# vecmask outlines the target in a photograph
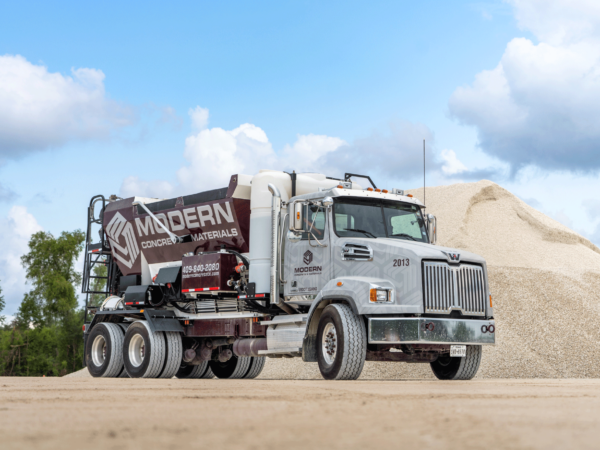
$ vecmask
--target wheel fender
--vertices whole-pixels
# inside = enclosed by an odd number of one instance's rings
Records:
[[[324,309],[329,305],[333,303],[340,303],[349,305],[355,314],[359,314],[355,297],[353,292],[349,289],[339,289],[338,283],[341,282],[343,286],[350,279],[342,278],[338,278],[329,281],[316,297],[311,306],[308,313],[306,330],[303,342],[303,349],[302,353],[303,361],[308,362],[317,362],[316,345],[316,337],[319,320]]]

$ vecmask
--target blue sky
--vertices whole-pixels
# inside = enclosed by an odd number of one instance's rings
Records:
[[[295,168],[301,171],[326,171],[330,176],[361,169],[369,171],[386,186],[413,187],[421,185],[420,153],[423,138],[427,138],[431,168],[428,177],[433,185],[476,180],[484,176],[506,187],[534,206],[600,244],[600,206],[596,192],[600,159],[595,150],[600,142],[594,120],[600,116],[598,74],[600,11],[589,0],[515,0],[482,2],[409,1],[333,2],[180,2],[175,5],[162,2],[105,2],[101,6],[79,2],[2,2],[0,8],[0,241],[7,250],[0,260],[0,282],[8,301],[7,313],[14,313],[25,289],[18,258],[32,232],[42,229],[55,233],[84,227],[88,199],[96,193],[166,196],[221,186],[232,172],[251,173],[261,168]]]

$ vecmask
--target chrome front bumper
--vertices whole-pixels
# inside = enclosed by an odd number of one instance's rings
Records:
[[[375,344],[390,344],[394,343],[411,344],[442,344],[495,345],[495,325],[494,320],[439,319],[423,317],[415,318],[388,318],[368,317],[368,342]],[[494,333],[486,331],[490,325],[494,325]]]

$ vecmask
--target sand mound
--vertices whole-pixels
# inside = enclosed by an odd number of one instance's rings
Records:
[[[427,212],[435,214],[438,220],[438,244],[467,250],[481,255],[487,259],[497,327],[497,346],[485,348],[483,361],[478,376],[507,378],[600,377],[600,367],[594,362],[600,359],[600,282],[600,250],[588,240],[526,204],[505,189],[490,181],[427,188]],[[362,379],[434,378],[427,364],[365,363]],[[299,358],[289,359],[269,359],[260,378],[297,379],[321,378],[316,363],[303,363]],[[410,191],[417,198],[423,199],[422,189]],[[90,376],[85,370],[78,372],[77,376]]]

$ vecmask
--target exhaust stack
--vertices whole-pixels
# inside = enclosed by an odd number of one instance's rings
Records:
[[[273,184],[269,183],[268,188],[272,195],[272,206],[271,217],[272,221],[271,230],[271,258],[270,285],[271,303],[280,304],[279,297],[278,258],[279,251],[278,251],[281,205],[281,195],[277,187]]]

